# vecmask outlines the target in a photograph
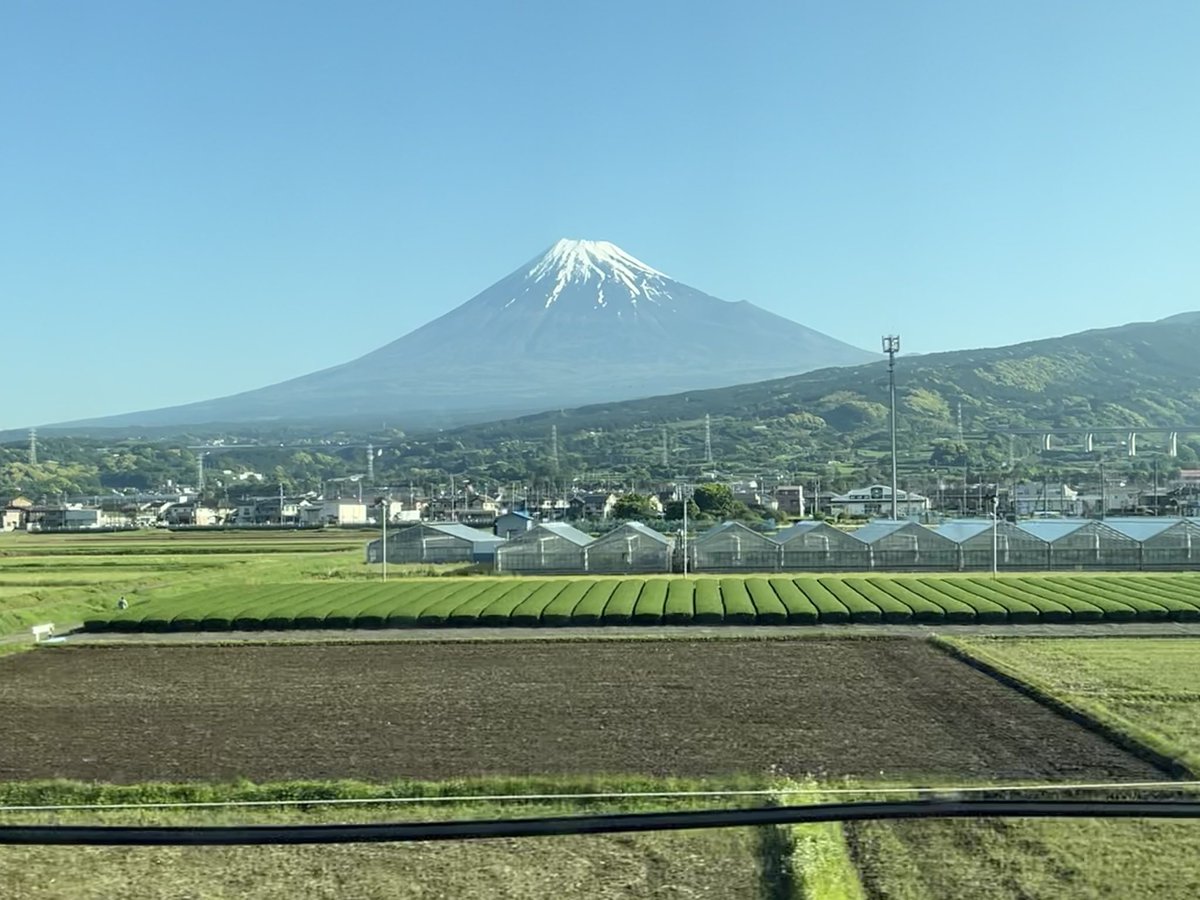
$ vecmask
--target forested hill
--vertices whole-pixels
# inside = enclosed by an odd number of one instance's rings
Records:
[[[960,404],[963,428],[968,433],[1000,428],[1200,425],[1200,314],[1189,313],[1159,321],[1095,330],[1003,347],[896,358],[902,446],[956,437]],[[887,428],[887,363],[878,362],[860,366],[827,369],[764,382],[544,413],[445,432],[466,447],[484,448],[506,440],[542,439],[556,425],[562,446],[577,449],[588,463],[588,444],[641,448],[647,462],[659,458],[663,425],[671,432],[690,422],[688,443],[695,445],[696,424],[708,413],[725,459],[744,452],[763,464],[795,450],[876,445]],[[766,454],[749,451],[754,443],[768,445]]]
[[[257,446],[211,453],[209,487],[251,471],[290,489],[323,490],[327,481],[363,473],[365,441],[374,446],[376,485],[444,485],[451,474],[490,489],[524,483],[563,485],[578,477],[584,485],[611,474],[611,483],[646,484],[712,471],[820,478],[825,486],[840,489],[883,477],[887,467],[888,433],[886,361],[725,388],[563,410],[437,432],[358,431],[255,434]],[[1038,472],[1061,473],[1066,465],[1088,470],[1095,457],[1069,448],[1048,457],[1038,452],[1037,438],[1018,439],[1012,469],[1006,466],[1014,448],[1007,437],[986,434],[1011,429],[1163,426],[1180,428],[1178,465],[1197,465],[1200,435],[1185,428],[1200,425],[1200,315],[1188,314],[1154,323],[1141,323],[998,348],[897,358],[901,474],[926,480],[933,470],[1022,477]],[[24,440],[0,447],[0,491],[41,496],[67,492],[154,486],[167,478],[187,482],[196,470],[198,458],[181,437],[80,439],[46,434],[39,464],[30,465]],[[1162,435],[1145,435],[1137,460],[1124,458],[1119,434],[1098,435],[1096,450],[1124,469],[1143,468],[1161,447]],[[710,416],[712,463],[705,461],[705,414]],[[959,405],[966,442],[957,441]]]

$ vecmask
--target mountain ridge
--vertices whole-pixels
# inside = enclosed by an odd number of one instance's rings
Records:
[[[739,383],[828,366],[866,361],[876,356],[744,301],[727,302],[672,279],[610,243],[564,239],[464,303],[403,336],[356,359],[287,381],[207,401],[64,423],[65,427],[196,425],[211,422],[259,422],[373,416],[405,424],[448,425],[510,413]]]

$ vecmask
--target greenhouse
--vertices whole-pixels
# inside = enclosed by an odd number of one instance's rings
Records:
[[[424,523],[401,528],[387,535],[387,559],[389,563],[407,564],[420,563],[492,563],[495,557],[496,548],[504,543],[503,539],[459,523]],[[381,563],[381,538],[367,544],[367,563]]]
[[[872,569],[929,569],[952,570],[958,567],[958,546],[955,542],[931,529],[912,521],[894,520],[879,520],[866,525],[850,533],[852,537],[865,545],[868,552],[868,567]]]
[[[671,572],[672,542],[669,538],[639,522],[628,522],[597,539],[587,547],[587,572],[604,574]]]
[[[1195,520],[1182,518],[1141,517],[1132,519],[1122,518],[1106,519],[1105,524],[1122,534],[1139,542],[1140,546],[1139,566],[1144,569],[1165,568],[1188,568],[1200,565],[1200,525]]]
[[[731,571],[735,570],[778,571],[781,548],[774,540],[759,533],[738,522],[724,522],[700,535],[689,549],[691,567],[697,571]]]
[[[862,543],[846,532],[819,521],[800,521],[775,535],[774,539],[782,548],[781,566],[783,570],[822,570],[826,571],[866,569],[870,556]]]
[[[1020,529],[1045,541],[1048,545],[1046,568],[1053,569],[1085,568],[1139,568],[1141,546],[1138,540],[1098,520],[1070,519],[1055,519],[1024,522],[1018,525]]]
[[[586,571],[587,557],[587,547],[594,541],[591,536],[569,525],[562,523],[542,523],[501,545],[496,554],[496,570],[502,572],[537,574],[581,573]]]
[[[958,546],[959,558],[958,568],[965,570],[984,570],[992,568],[994,550],[997,569],[1045,569],[1048,559],[1048,545],[1044,540],[1005,520],[995,521],[995,547],[993,547],[993,523],[991,519],[954,520],[935,527],[934,531],[954,542]]]

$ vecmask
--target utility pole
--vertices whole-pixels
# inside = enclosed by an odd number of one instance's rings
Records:
[[[882,338],[883,353],[888,354],[889,360],[888,368],[889,376],[891,451],[891,517],[894,522],[898,517],[897,506],[897,470],[896,425],[895,379],[894,369],[895,357],[900,348],[900,337],[896,335],[889,335]]]
[[[374,484],[375,480],[374,463],[374,450],[373,443],[369,443],[367,449],[367,477],[370,483]]]
[[[1153,499],[1154,515],[1159,516],[1158,481],[1158,461],[1156,456],[1153,461]]]
[[[557,425],[552,425],[551,438],[551,462],[554,473],[557,473],[559,464],[558,445],[558,436]]]
[[[683,558],[682,565],[682,573],[685,577],[688,573],[688,504],[689,500],[686,488],[686,484],[681,484],[680,491],[682,500],[683,514],[683,523],[681,541]]]
[[[197,462],[197,491],[199,496],[202,496],[204,491],[204,460],[205,454],[202,450],[198,455]]]
[[[385,495],[381,501],[381,517],[382,527],[381,546],[382,578],[383,582],[387,580],[387,529],[388,519],[390,515],[390,503],[385,490]]]
[[[713,466],[713,457],[711,437],[711,420],[710,416],[707,412],[705,415],[705,461],[707,465]]]
[[[1100,509],[1100,519],[1103,521],[1105,517],[1107,504],[1106,489],[1106,482],[1103,459],[1101,458],[1099,462],[1100,490],[1100,496],[1101,500]]]
[[[993,545],[992,564],[992,569],[993,579],[997,578],[998,572],[998,484],[997,490],[992,499],[992,541]]]

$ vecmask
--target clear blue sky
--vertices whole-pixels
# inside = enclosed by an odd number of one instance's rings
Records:
[[[1174,2],[744,2],[475,3],[0,0],[0,323],[7,353],[0,398],[0,428],[188,402],[259,386],[357,357],[464,301],[564,236],[609,240],[680,280],[728,300],[745,299],[872,350],[883,331],[900,331],[907,351],[1006,343],[1200,308],[1200,53],[1200,2]]]

